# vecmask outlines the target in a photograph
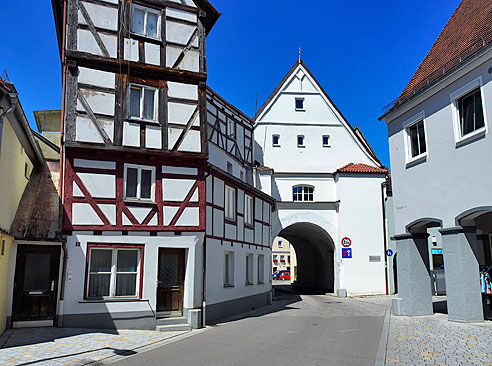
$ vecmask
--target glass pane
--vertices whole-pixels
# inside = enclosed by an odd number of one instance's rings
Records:
[[[145,89],[144,92],[144,119],[153,120],[154,120],[154,100],[155,90]]]
[[[137,272],[138,256],[138,250],[118,250],[117,255],[117,272]]]
[[[279,136],[273,136],[273,143],[274,145],[278,145],[279,143]]]
[[[109,296],[110,282],[111,274],[91,274],[89,277],[89,282],[88,297],[98,297]]]
[[[116,296],[136,296],[136,284],[137,274],[117,274],[116,279]]]
[[[140,107],[141,93],[141,89],[134,88],[130,88],[130,117],[135,117],[140,118]]]
[[[110,249],[105,250],[99,249],[91,249],[90,268],[90,272],[111,272],[112,260],[112,250]]]
[[[303,138],[303,136],[299,136],[298,135],[297,140],[298,145],[303,145],[304,136]]]
[[[144,34],[144,17],[145,13],[144,11],[140,9],[135,8],[133,9],[132,20],[132,32],[142,34]]]
[[[179,254],[169,253],[160,253],[159,270],[159,287],[166,287],[179,286]]]
[[[138,169],[134,168],[128,168],[127,170],[126,193],[126,197],[135,198],[137,197],[137,179]]]
[[[462,135],[466,135],[474,130],[474,99],[473,95],[462,98],[462,113],[461,117],[462,121]]]
[[[158,18],[157,14],[149,12],[148,11],[147,18],[147,36],[155,38],[157,38],[157,30]]]
[[[50,275],[51,253],[31,253],[27,252],[25,256],[24,278],[23,287],[23,291],[47,291],[51,289]]]
[[[484,120],[482,107],[481,94],[479,90],[475,93],[475,129],[479,129],[483,127],[484,127]]]
[[[152,172],[151,170],[143,169],[141,171],[141,198],[147,199],[151,199]]]
[[[303,109],[303,104],[304,100],[302,99],[296,99],[296,109]]]
[[[417,125],[414,125],[409,128],[410,141],[411,147],[411,156],[414,157],[418,155],[419,155],[418,148]]]
[[[423,122],[424,121],[422,121],[418,123],[418,131],[419,145],[420,149],[419,154],[425,153],[426,152],[425,133]]]

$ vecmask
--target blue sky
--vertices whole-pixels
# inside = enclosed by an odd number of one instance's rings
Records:
[[[298,47],[302,47],[302,59],[350,123],[359,126],[384,165],[389,165],[389,158],[386,125],[377,119],[382,113],[382,107],[398,96],[409,80],[459,3],[459,0],[408,1],[380,0],[376,1],[358,0],[349,1],[313,0],[303,2],[291,0],[277,1],[251,0],[210,0],[222,15],[207,39],[208,84],[230,102],[250,116],[254,115],[257,92],[260,106],[298,58]],[[59,55],[50,0],[28,0],[23,1],[3,1],[2,8],[0,55],[0,74],[5,68],[19,92],[22,105],[30,122],[34,126],[33,110],[61,108],[61,76]]]

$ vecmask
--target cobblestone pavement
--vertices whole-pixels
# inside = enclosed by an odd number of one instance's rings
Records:
[[[83,365],[117,355],[123,356],[135,354],[135,349],[153,344],[187,332],[168,332],[164,333],[153,331],[128,330],[112,331],[65,328],[23,328],[25,329],[7,330],[0,338],[0,365],[4,366],[19,365],[34,365],[38,366],[59,365]]]

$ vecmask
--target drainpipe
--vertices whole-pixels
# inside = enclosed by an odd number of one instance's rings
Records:
[[[207,252],[207,248],[206,243],[207,245],[206,234],[206,229],[205,229],[203,245],[203,252],[202,259],[203,257],[202,274],[202,327],[206,327],[206,266]],[[204,178],[205,182],[210,174],[208,171]]]
[[[9,96],[11,104],[9,108],[9,109],[0,115],[0,154],[1,152],[2,137],[3,127],[3,121],[7,114],[13,112],[17,106],[17,93],[8,93],[8,98]]]
[[[385,273],[386,295],[390,294],[389,293],[388,272],[388,261],[386,253],[387,249],[387,245],[386,234],[387,234],[386,219],[385,202],[384,195],[384,189],[386,185],[386,182],[382,182],[381,185],[382,210],[383,222],[383,233],[384,251]]]

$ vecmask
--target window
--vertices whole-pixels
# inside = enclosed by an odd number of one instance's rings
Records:
[[[296,98],[295,101],[295,110],[298,111],[304,111],[304,98]]]
[[[227,162],[227,171],[229,174],[233,174],[233,167],[231,163],[229,162]]]
[[[245,195],[245,201],[244,206],[245,204],[244,216],[244,220],[246,225],[252,226],[253,224],[253,199],[250,195]]]
[[[478,88],[463,96],[457,100],[457,105],[459,117],[460,131],[461,137],[462,137],[475,131],[484,128],[484,116],[482,106],[482,102],[480,88]]]
[[[1,242],[1,248],[0,255],[3,256],[5,255],[5,239],[2,239]]]
[[[233,119],[227,118],[227,133],[228,137],[235,139],[235,123]]]
[[[226,219],[235,221],[236,217],[236,193],[235,189],[226,185],[225,188],[225,217]]]
[[[258,264],[257,283],[259,284],[263,284],[264,282],[264,255],[258,255]]]
[[[28,179],[30,178],[29,171],[29,166],[27,162],[25,162],[25,178]]]
[[[88,298],[123,297],[135,297],[139,296],[141,248],[127,248],[121,247],[117,248],[99,247],[89,247],[89,261],[87,295]]]
[[[330,136],[328,135],[323,135],[322,138],[322,143],[323,147],[328,147],[330,146],[329,143]]]
[[[252,285],[253,283],[253,254],[246,254],[246,279],[245,284],[248,285]]]
[[[285,262],[285,255],[280,255],[280,260],[281,262]]]
[[[155,173],[155,168],[151,167],[131,165],[125,164],[125,199],[141,200],[154,201]]]
[[[154,38],[160,38],[159,34],[160,22],[160,13],[152,9],[136,6],[134,5],[132,9],[132,32],[138,34],[149,37]]]
[[[425,134],[424,123],[423,119],[421,119],[406,128],[408,136],[410,157],[411,159],[421,155],[426,152],[426,139]]]
[[[297,146],[300,147],[305,147],[304,142],[304,137],[305,139],[304,135],[298,135],[297,138]]]
[[[277,262],[278,260],[278,255],[274,254],[273,257],[273,262]]]
[[[310,186],[297,186],[293,187],[293,200],[294,202],[307,201],[314,201],[314,187]]]
[[[283,244],[282,240],[278,240],[278,248],[283,248]]]
[[[224,287],[233,287],[234,285],[234,253],[232,252],[225,252],[224,255]]]
[[[240,171],[240,179],[243,180],[244,180],[244,172],[242,171]]]
[[[158,96],[157,89],[145,86],[130,84],[129,97],[129,118],[134,119],[138,119],[150,121],[156,121],[157,94]]]
[[[289,254],[287,257],[288,262],[290,263],[291,259],[291,257]]]
[[[280,141],[280,135],[272,135],[272,145],[278,147],[276,146],[280,146],[279,139]]]

